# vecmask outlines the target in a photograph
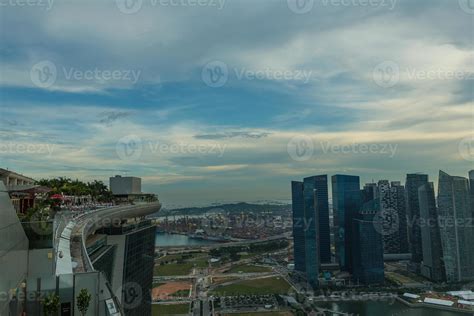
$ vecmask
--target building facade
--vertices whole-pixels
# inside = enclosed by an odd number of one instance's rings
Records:
[[[127,223],[117,227],[110,227],[100,230],[100,232],[107,235],[108,245],[114,247],[114,252],[113,269],[110,274],[111,276],[111,283],[115,293],[118,293],[120,301],[126,315],[135,316],[144,316],[151,315],[151,297],[150,292],[152,288],[156,231],[156,227],[152,225],[151,220],[143,220],[143,221]]]
[[[141,194],[141,178],[137,177],[123,177],[119,175],[114,176],[116,177],[110,177],[109,181],[110,189],[114,195],[126,195]]]
[[[305,274],[308,282],[313,288],[319,286],[318,282],[320,262],[320,246],[318,234],[319,226],[319,214],[317,214],[314,207],[315,199],[315,187],[313,182],[308,178],[303,181],[304,212],[305,234]]]
[[[380,213],[382,217],[382,229],[386,230],[383,235],[384,247],[384,254],[399,254],[408,252],[408,237],[406,213],[406,209],[405,188],[398,182],[390,182],[387,180],[379,180],[377,188],[377,195],[380,201]],[[393,231],[394,226],[399,228],[397,230]]]
[[[305,210],[310,214],[316,214],[318,223],[317,226],[317,235],[319,242],[319,249],[320,263],[331,263],[331,251],[330,246],[331,242],[330,237],[329,212],[328,193],[328,182],[327,175],[319,175],[305,178],[303,182],[304,184],[305,206]]]
[[[423,259],[421,267],[421,274],[427,278],[435,282],[441,282],[445,280],[445,274],[443,262],[443,255],[441,242],[440,229],[438,219],[438,211],[436,205],[434,186],[432,182],[430,182],[418,188],[419,196],[419,201],[420,211]]]
[[[358,176],[342,175],[333,175],[332,180],[333,209],[335,220],[335,224],[337,233],[335,237],[336,247],[336,254],[341,270],[352,272],[352,224],[360,210],[362,197],[360,187],[360,180]]]
[[[419,273],[422,260],[423,260],[422,245],[420,221],[420,214],[418,194],[418,188],[428,183],[428,175],[415,173],[417,174],[407,174],[405,188],[406,186],[406,200],[407,212],[408,234],[410,249],[412,255],[411,264],[411,270]]]
[[[292,181],[291,185],[292,193],[292,214],[293,224],[294,258],[295,270],[301,272],[306,272],[305,257],[305,222],[304,209],[303,186],[303,182]]]
[[[321,263],[331,263],[329,212],[327,178],[326,174],[304,178],[303,182],[293,181],[291,185],[292,187],[292,199],[294,251],[295,270],[299,272],[303,272],[306,279],[313,288],[318,286],[319,271]]]
[[[441,170],[439,174],[438,197],[438,204],[441,223],[441,236],[443,255],[447,282],[458,282],[474,280],[474,229],[471,223],[473,214],[471,205],[469,181],[466,177],[451,176]]]
[[[364,204],[361,210],[353,220],[352,239],[353,240],[352,247],[353,281],[358,284],[384,284],[384,272],[383,243],[381,231],[382,231],[381,222],[374,219],[380,207],[378,200],[373,200]]]

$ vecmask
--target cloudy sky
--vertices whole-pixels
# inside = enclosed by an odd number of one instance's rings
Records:
[[[142,176],[145,191],[156,192],[167,205],[244,200],[289,199],[290,182],[310,175],[343,173],[360,175],[362,182],[382,179],[403,180],[407,172],[425,172],[436,182],[439,168],[456,175],[466,175],[469,169],[474,169],[474,5],[467,0],[267,0],[118,0],[90,1],[30,0],[0,0],[0,85],[0,165],[33,177],[67,176],[84,180],[102,179],[116,174]]]

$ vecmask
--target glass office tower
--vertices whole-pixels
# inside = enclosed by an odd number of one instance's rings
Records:
[[[438,220],[438,210],[437,210],[433,183],[430,182],[418,188],[419,196],[420,216],[422,225],[421,226],[423,261],[421,267],[421,274],[432,281],[439,282],[444,281],[444,267],[442,259],[443,255],[441,243],[440,230]]]
[[[318,223],[317,228],[317,234],[319,241],[319,247],[320,263],[331,263],[330,236],[329,214],[328,193],[328,184],[327,175],[319,175],[306,178],[304,180],[305,210],[310,214],[316,214]]]
[[[407,174],[405,187],[406,189],[408,230],[410,249],[412,255],[411,264],[411,268],[413,271],[420,272],[420,265],[423,259],[422,247],[421,228],[419,224],[420,220],[420,214],[418,192],[419,187],[428,183],[428,175],[424,174],[420,174]]]
[[[379,200],[373,200],[364,204],[361,210],[352,221],[353,225],[351,239],[353,240],[352,247],[353,281],[358,284],[380,284],[384,283],[384,274],[383,243],[381,231],[382,231],[381,222],[374,221],[374,218],[380,208]]]
[[[439,174],[438,197],[438,205],[440,218],[443,225],[441,225],[441,237],[446,276],[447,282],[458,282],[474,280],[474,248],[473,244],[474,238],[474,229],[472,225],[472,209],[470,204],[469,180],[463,177],[451,176],[441,170]]]
[[[306,277],[309,284],[314,287],[318,286],[319,267],[320,263],[318,235],[319,217],[314,209],[315,197],[315,190],[313,185],[305,179],[303,188],[305,223],[306,226],[305,231],[305,265]]]
[[[331,263],[330,240],[329,214],[327,179],[326,175],[306,177],[302,182],[292,181],[292,188],[293,229],[295,270],[300,272],[304,272],[308,283],[313,287],[318,287],[319,268],[321,263]]]
[[[293,227],[294,253],[294,258],[295,270],[301,272],[306,272],[305,259],[305,221],[304,210],[303,187],[303,182],[292,181],[291,185],[292,191],[292,205]]]
[[[333,212],[336,219],[335,225],[337,229],[337,233],[335,237],[336,245],[336,257],[338,258],[339,264],[342,270],[352,272],[352,223],[354,219],[360,211],[362,196],[360,189],[360,180],[358,176],[342,175],[333,175],[332,180]]]
[[[126,315],[135,316],[142,316],[151,315],[151,297],[150,292],[152,288],[153,279],[154,259],[156,228],[149,220],[143,220],[136,222],[127,222],[118,227],[111,226],[101,229],[100,232],[107,234],[108,244],[115,245],[114,269],[112,273],[112,285],[116,291],[121,289],[121,304]]]

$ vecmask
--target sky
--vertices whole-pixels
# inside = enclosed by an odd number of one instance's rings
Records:
[[[474,5],[470,0],[252,0],[106,0],[102,1],[0,0],[0,166],[36,178],[63,176],[88,181],[99,179],[108,183],[108,177],[118,174],[142,177],[143,191],[156,193],[166,205],[187,205],[229,201],[283,200],[290,199],[290,181],[317,174],[359,174],[362,183],[384,179],[404,181],[406,173],[424,172],[436,183],[439,170],[464,177],[474,166]]]

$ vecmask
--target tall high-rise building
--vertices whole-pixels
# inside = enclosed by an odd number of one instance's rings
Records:
[[[292,193],[292,205],[293,227],[294,253],[294,258],[295,270],[301,272],[306,272],[305,257],[305,227],[306,229],[305,221],[304,208],[303,187],[303,183],[296,181],[292,181],[291,185]]]
[[[383,251],[382,228],[381,222],[376,221],[375,217],[380,207],[378,198],[364,204],[361,210],[353,220],[352,238],[353,242],[352,245],[353,279],[355,283],[370,284],[379,284],[384,282],[384,266]]]
[[[344,175],[333,175],[332,181],[333,211],[337,220],[335,224],[337,231],[335,238],[336,242],[336,252],[339,263],[342,270],[352,272],[352,224],[353,220],[357,215],[360,210],[362,198],[360,188],[360,180],[358,176]]]
[[[439,216],[442,222],[441,229],[441,238],[446,276],[447,282],[457,282],[474,280],[474,229],[472,226],[472,211],[470,199],[469,179],[463,177],[451,176],[441,170],[439,174],[438,197]]]
[[[311,178],[305,178],[303,182],[304,211],[305,233],[305,271],[307,280],[310,285],[314,287],[318,287],[318,281],[320,262],[320,240],[318,235],[319,225],[319,215],[316,211],[314,206],[316,202],[316,188]]]
[[[469,171],[469,178],[470,194],[471,200],[472,216],[474,219],[474,170],[470,170],[472,171]]]
[[[150,220],[144,220],[136,222],[132,221],[116,227],[111,226],[101,229],[100,232],[107,234],[108,245],[114,245],[115,251],[113,269],[111,276],[111,286],[117,294],[121,290],[119,299],[126,315],[133,315],[142,316],[151,315],[151,298],[148,294],[152,288],[156,231],[156,227],[152,224]]]
[[[417,174],[407,174],[405,188],[406,186],[406,200],[407,210],[408,232],[410,251],[412,255],[411,264],[411,269],[417,272],[420,272],[420,266],[423,259],[421,232],[421,228],[419,224],[420,220],[420,214],[418,194],[418,189],[419,187],[428,183],[428,175],[415,173]]]
[[[308,177],[304,179],[304,190],[305,210],[311,214],[316,213],[318,223],[317,228],[319,243],[319,247],[320,263],[331,263],[330,235],[329,214],[328,191],[328,184],[327,175],[320,175],[316,176]]]
[[[292,188],[293,229],[294,247],[295,271],[304,272],[309,284],[314,287],[318,287],[319,268],[321,263],[331,262],[329,220],[329,211],[328,198],[327,179],[326,175],[306,177],[302,182],[292,181]]]
[[[421,227],[423,259],[421,267],[421,274],[432,281],[439,282],[443,281],[445,278],[445,273],[442,259],[443,255],[441,243],[440,230],[438,219],[438,211],[436,205],[434,186],[432,182],[430,182],[418,188],[419,195],[420,217],[421,221],[420,222]]]
[[[406,215],[406,209],[405,188],[398,182],[390,182],[387,180],[380,180],[378,183],[377,192],[380,202],[380,214],[382,218],[382,226],[384,230],[390,230],[383,233],[384,249],[384,253],[389,254],[393,254],[408,253],[408,237]]]
[[[376,199],[377,195],[377,184],[375,183],[366,183],[361,191],[362,193],[362,203],[365,203],[373,200]]]

